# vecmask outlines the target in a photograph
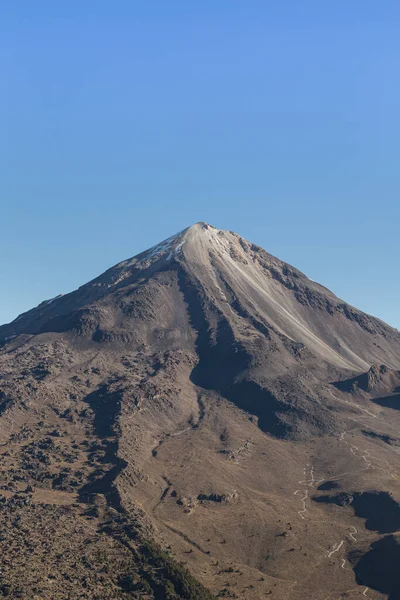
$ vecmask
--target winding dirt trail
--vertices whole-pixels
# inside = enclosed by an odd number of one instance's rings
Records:
[[[301,504],[301,508],[298,512],[299,517],[303,520],[316,521],[321,523],[321,520],[311,519],[308,515],[307,501],[310,496],[310,489],[315,488],[325,481],[335,480],[369,470],[378,470],[383,472],[388,476],[394,479],[398,479],[397,473],[389,463],[388,461],[383,461],[372,456],[369,450],[364,450],[360,448],[346,439],[349,434],[361,430],[360,426],[351,429],[343,431],[337,439],[348,447],[352,455],[363,461],[363,465],[360,469],[341,472],[329,476],[329,478],[316,478],[315,473],[315,467],[308,462],[303,470],[305,478],[299,481],[299,485],[304,486],[294,492],[295,496],[303,495],[300,499]],[[344,549],[346,545],[355,543],[359,540],[356,536],[359,532],[355,526],[351,526],[351,531],[342,539],[341,539],[330,548],[325,551],[325,557],[330,558]],[[361,595],[370,600],[374,600],[369,594],[371,588],[365,587]],[[354,570],[346,567],[347,562],[345,558],[341,558],[341,569],[352,571]],[[365,409],[365,412],[371,417],[377,419],[378,417]],[[358,588],[346,591],[350,593],[354,591],[360,592]],[[330,594],[329,598],[333,598]]]
[[[299,482],[300,486],[302,484],[306,486],[303,490],[299,489],[294,492],[294,495],[298,495],[300,493],[304,493],[304,495],[301,499],[302,505],[302,509],[298,513],[301,518],[305,520],[305,514],[307,511],[306,502],[309,496],[309,490],[311,487],[315,487],[315,483],[316,481],[314,475],[315,468],[311,465],[310,471],[310,479],[300,480]],[[308,463],[303,470],[305,478],[307,475],[307,469],[310,465]]]

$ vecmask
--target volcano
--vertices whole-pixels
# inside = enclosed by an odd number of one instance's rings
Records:
[[[328,597],[399,598],[400,581],[396,564],[398,554],[400,446],[400,333],[378,319],[357,310],[291,266],[234,233],[200,222],[114,267],[72,293],[48,300],[0,328],[0,468],[1,568],[0,593],[11,598],[206,599],[216,596],[257,600],[267,596],[279,600],[323,600]]]

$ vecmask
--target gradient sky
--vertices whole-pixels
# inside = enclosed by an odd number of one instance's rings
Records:
[[[400,328],[399,300],[400,212],[400,78],[400,3],[394,0],[274,1],[264,0],[180,0],[106,1],[2,0],[0,7],[0,218],[0,323],[6,322],[43,300],[72,290],[117,262],[131,256],[200,219],[237,232],[295,266],[354,305]]]

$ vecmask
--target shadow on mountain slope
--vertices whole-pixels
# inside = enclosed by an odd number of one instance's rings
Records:
[[[400,600],[400,572],[399,568],[400,560],[400,541],[393,536],[386,536],[372,544],[369,551],[360,558],[354,553],[350,553],[349,558],[350,562],[354,564],[353,570],[354,570],[358,584],[367,586],[383,594],[388,594],[388,600]]]
[[[243,410],[258,417],[258,425],[262,431],[280,438],[287,437],[292,430],[292,426],[280,417],[289,410],[289,406],[281,402],[268,390],[263,388],[255,382],[240,378],[249,366],[252,358],[241,343],[236,340],[231,326],[228,320],[218,308],[207,303],[206,298],[201,289],[190,280],[187,274],[180,271],[179,276],[180,288],[188,306],[191,322],[197,334],[196,348],[199,359],[191,374],[191,380],[197,386],[216,391]],[[207,318],[207,311],[217,323],[215,331],[210,326],[211,318]]]
[[[85,399],[94,412],[94,419],[93,424],[96,435],[103,441],[104,455],[101,462],[112,466],[108,470],[104,470],[99,474],[95,473],[89,480],[87,484],[80,489],[80,499],[87,502],[96,494],[104,494],[110,505],[119,510],[122,508],[119,494],[115,484],[115,480],[121,472],[127,465],[126,461],[118,456],[118,418],[120,414],[121,406],[121,391],[111,391],[106,384],[89,394]]]
[[[380,492],[372,491],[370,492],[361,492],[332,495],[326,495],[313,498],[315,502],[326,503],[332,503],[338,506],[352,506],[356,516],[362,518],[366,519],[365,527],[370,530],[374,530],[381,534],[394,533],[400,529],[400,504],[396,501],[386,492]]]
[[[373,402],[378,405],[386,408],[390,408],[396,410],[400,410],[400,394],[394,394],[396,395],[391,395],[389,396],[372,399]]]

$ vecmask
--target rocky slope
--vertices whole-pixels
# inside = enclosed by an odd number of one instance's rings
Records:
[[[399,484],[400,332],[352,307],[295,269],[235,234],[199,223],[141,254],[119,264],[72,293],[45,302],[0,329],[0,438],[2,457],[0,479],[2,566],[1,592],[4,596],[26,598],[207,598],[214,594],[235,598],[318,599],[345,597],[398,598],[399,580],[396,574]],[[374,516],[381,510],[389,512],[383,528]],[[385,584],[369,565],[386,568]]]

